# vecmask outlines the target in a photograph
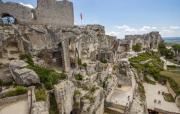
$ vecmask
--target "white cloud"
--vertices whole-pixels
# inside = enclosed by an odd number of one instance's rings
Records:
[[[161,27],[151,26],[143,25],[145,26],[135,27],[126,25],[123,25],[119,26],[115,26],[115,29],[112,31],[108,31],[107,35],[108,34],[110,35],[117,36],[119,38],[124,38],[125,35],[143,34],[148,33],[152,31],[159,31],[162,36],[179,36],[180,34],[180,28],[179,26],[175,26]]]
[[[152,29],[155,30],[158,28],[153,26]]]
[[[107,34],[113,36],[119,36],[119,32],[111,31],[112,32],[108,32]]]
[[[22,5],[33,9],[34,7],[30,4],[18,3]]]
[[[173,29],[180,29],[180,26],[171,26],[168,28]]]

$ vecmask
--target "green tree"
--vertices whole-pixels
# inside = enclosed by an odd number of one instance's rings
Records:
[[[138,52],[140,52],[142,48],[141,44],[137,44],[132,46],[133,51]]]
[[[160,43],[158,47],[158,50],[162,57],[163,56],[164,56],[168,59],[172,59],[174,56],[174,54],[171,49],[167,49],[165,44],[164,43]]]

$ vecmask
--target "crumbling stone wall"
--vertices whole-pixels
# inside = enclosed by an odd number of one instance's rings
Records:
[[[37,7],[36,9],[32,9],[17,3],[13,3],[9,2],[5,3],[0,2],[0,16],[2,17],[6,15],[9,15],[13,17],[17,20],[17,23],[26,24],[41,24],[45,25],[49,24],[65,26],[72,26],[74,23],[74,19],[73,4],[72,2],[65,0],[60,1],[52,0],[37,0]]]
[[[145,49],[157,49],[158,47],[158,45],[161,41],[162,43],[162,38],[160,34],[158,33],[160,32],[150,32],[150,33],[142,35],[126,35],[125,38],[127,40],[131,43],[133,44],[131,45],[141,44],[142,48]]]
[[[0,3],[0,17],[2,17],[8,14],[9,15],[14,17],[18,22],[19,23],[29,23],[33,20],[32,15],[32,9],[24,6],[17,3],[13,3],[7,2],[9,3]]]
[[[36,11],[37,19],[37,23],[53,24],[66,25],[73,25],[74,23],[74,21],[73,6],[72,2],[70,2],[66,0],[61,1],[51,0],[38,0],[38,5]]]

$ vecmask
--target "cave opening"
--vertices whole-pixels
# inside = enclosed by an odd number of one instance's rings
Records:
[[[1,13],[1,18],[0,19],[1,23],[5,25],[9,25],[16,24],[17,23],[17,19],[13,16],[7,13],[3,13],[2,15]]]

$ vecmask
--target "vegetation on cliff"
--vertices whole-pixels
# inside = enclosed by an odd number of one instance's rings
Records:
[[[35,93],[36,99],[36,101],[46,101],[47,99],[47,94],[45,89],[36,89]]]
[[[164,43],[160,43],[158,47],[159,53],[162,55],[160,56],[164,56],[168,59],[172,59],[174,56],[174,54],[172,50],[171,49],[167,49],[165,44]]]
[[[14,88],[3,95],[2,98],[9,97],[11,97],[21,95],[26,94],[28,90],[26,87],[20,86],[18,86]]]
[[[171,87],[174,91],[177,94],[175,95],[179,95],[180,93],[180,86],[177,84],[180,82],[174,81],[177,79],[173,77],[172,78],[169,74],[168,76],[169,72],[167,73],[166,74],[164,70],[163,72],[163,64],[164,64],[160,59],[160,55],[159,57],[158,53],[152,52],[145,52],[147,53],[143,53],[136,57],[131,58],[128,60],[132,63],[131,64],[138,72],[143,74],[144,76],[144,81],[148,82],[146,83],[154,84],[154,81],[150,80],[147,76],[152,76],[156,81],[162,83],[163,81],[163,83],[167,81],[168,81]]]
[[[172,47],[174,50],[174,51],[178,52],[176,51],[180,52],[180,44],[174,44]]]
[[[142,48],[141,44],[137,44],[132,46],[133,51],[138,52],[140,52]]]
[[[43,67],[34,63],[31,55],[30,55],[24,54],[26,55],[21,55],[20,58],[24,60],[30,65],[27,67],[33,70],[37,73],[40,78],[41,82],[45,85],[46,89],[52,89],[54,84],[57,84],[59,80],[66,79],[67,77],[67,76],[64,72],[60,73],[58,73],[54,70]]]
[[[58,114],[59,112],[58,111],[57,104],[54,93],[50,93],[49,95],[50,103],[49,114]]]

